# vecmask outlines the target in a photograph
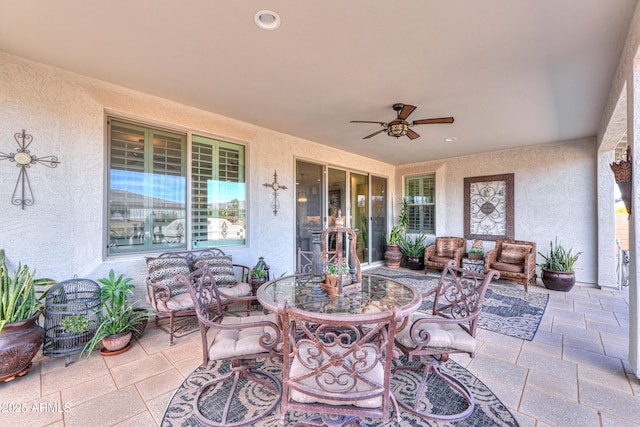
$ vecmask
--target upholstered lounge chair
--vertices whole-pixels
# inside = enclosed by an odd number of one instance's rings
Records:
[[[450,260],[454,260],[457,267],[460,267],[462,258],[466,250],[466,239],[458,237],[436,237],[435,244],[428,246],[425,250],[425,274],[429,268],[443,270]]]
[[[396,344],[410,362],[414,359],[420,360],[420,364],[410,363],[397,367],[395,371],[402,370],[422,370],[422,380],[418,388],[411,387],[405,390],[396,390],[396,397],[400,406],[414,413],[429,419],[452,421],[468,417],[474,410],[474,396],[467,386],[452,375],[440,369],[440,363],[448,361],[449,353],[467,353],[471,358],[475,355],[477,326],[482,307],[483,299],[489,284],[493,279],[499,277],[499,273],[493,270],[484,275],[456,267],[454,261],[450,261],[443,270],[438,287],[435,292],[433,310],[429,312],[417,312],[412,314],[409,324],[396,335]],[[421,399],[425,393],[430,393],[429,387],[425,387],[428,377],[432,373],[437,376],[467,402],[467,407],[456,413],[447,412],[447,407],[428,409],[422,406]]]
[[[524,285],[525,291],[528,291],[528,284],[535,285],[536,279],[536,242],[513,240],[498,240],[494,249],[486,253],[485,258],[485,273],[492,269],[500,272],[501,279],[519,281]]]

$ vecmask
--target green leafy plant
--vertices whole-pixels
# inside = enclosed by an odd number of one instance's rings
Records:
[[[260,266],[254,267],[251,271],[251,277],[254,278],[266,278],[267,276],[267,271],[262,265],[258,265]]]
[[[471,254],[482,254],[484,253],[483,249],[470,249],[468,253]]]
[[[7,268],[4,250],[0,250],[0,330],[1,332],[5,324],[24,320],[32,317],[42,310],[42,301],[46,295],[46,291],[42,292],[36,291],[36,286],[44,286],[56,283],[56,281],[46,278],[35,278],[35,268],[32,272],[27,265],[23,265],[19,262],[18,268],[11,274]]]
[[[335,262],[327,265],[326,272],[327,274],[337,276],[339,273],[339,266]],[[343,276],[344,275],[349,274],[349,267],[347,263],[343,261],[341,268]]]
[[[116,278],[115,272],[111,268],[108,278],[97,279],[102,284],[101,293],[101,299],[103,311],[103,317],[93,337],[86,344],[80,356],[86,352],[88,357],[95,348],[105,337],[135,330],[138,323],[148,316],[147,311],[134,311],[132,306],[128,302],[129,295],[133,294],[133,290],[136,286],[129,283],[134,279],[126,277],[122,274]]]
[[[79,313],[75,313],[69,316],[64,316],[61,322],[61,324],[65,332],[78,335],[86,332],[89,328],[89,321],[87,317]]]
[[[399,246],[401,251],[405,256],[418,257],[423,257],[426,244],[426,235],[421,233],[416,235],[412,238],[411,236],[406,236],[400,235],[399,240]]]
[[[387,245],[398,245],[400,236],[402,236],[402,232],[400,227],[396,225],[391,230],[389,235],[386,239]]]
[[[573,249],[566,250],[556,237],[555,243],[551,240],[550,245],[549,253],[546,255],[540,252],[537,253],[544,258],[544,262],[538,265],[542,270],[561,272],[571,272],[575,270],[573,266],[583,252],[572,253]]]
[[[400,238],[406,236],[407,231],[409,223],[409,220],[407,212],[408,206],[408,201],[403,198],[401,211],[396,224],[391,230],[389,234],[386,238],[387,245],[400,245]]]

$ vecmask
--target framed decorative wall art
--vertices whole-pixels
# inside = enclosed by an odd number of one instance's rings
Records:
[[[514,174],[496,175],[464,178],[464,237],[468,239],[497,240],[514,238]]]

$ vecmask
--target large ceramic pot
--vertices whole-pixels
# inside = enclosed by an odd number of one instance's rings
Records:
[[[559,272],[547,270],[542,270],[542,281],[546,288],[553,290],[566,292],[570,291],[573,287],[575,283],[575,272]]]
[[[45,333],[44,328],[36,324],[40,313],[39,313],[28,319],[16,322],[5,324],[0,334],[0,381],[8,381],[26,374],[32,366],[32,360],[39,350],[44,340]]]
[[[422,256],[407,256],[407,267],[412,270],[423,270],[424,268],[424,257]]]
[[[384,254],[387,268],[399,268],[402,260],[402,254],[400,250],[398,245],[387,245],[387,249]]]
[[[132,334],[131,330],[123,333],[115,335],[108,336],[103,339],[102,343],[106,350],[113,352],[120,350],[126,347],[129,343],[131,339]]]

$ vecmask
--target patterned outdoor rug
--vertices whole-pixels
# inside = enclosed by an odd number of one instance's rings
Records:
[[[175,322],[174,337],[177,338],[193,333],[199,330],[199,324],[196,315],[186,317],[176,318]],[[170,333],[169,322],[167,318],[166,320],[162,320],[159,326],[168,333]]]
[[[487,291],[483,304],[483,309],[478,322],[479,327],[487,330],[530,341],[534,338],[539,326],[548,302],[549,294],[534,292],[526,292],[522,289],[511,286],[491,283]],[[411,285],[423,293],[436,288],[440,277],[431,273],[426,276],[423,271],[416,271],[405,269],[391,269],[384,267],[367,270],[366,273],[388,277],[404,284]],[[424,300],[421,310],[431,310],[433,304],[433,300]]]
[[[466,426],[470,427],[487,426],[518,426],[517,421],[503,403],[478,379],[457,363],[450,360],[444,365],[444,370],[454,375],[469,387],[475,396],[475,409],[467,419],[455,422],[438,422],[421,418],[401,409],[401,424],[396,423],[395,418],[386,423],[376,419],[364,419],[367,425],[372,427],[395,426]],[[224,361],[201,367],[192,372],[172,397],[163,416],[161,427],[180,426],[202,426],[193,414],[193,402],[195,394],[201,385],[212,378],[229,371],[229,363]],[[434,412],[447,413],[464,410],[466,403],[460,396],[453,392],[435,375],[430,375],[423,403]],[[237,392],[238,402],[231,407],[233,419],[228,422],[234,422],[249,418],[254,408],[268,406],[273,400],[273,395],[267,396],[260,395],[261,387],[248,385]],[[393,375],[391,382],[394,391],[401,400],[405,390],[415,389],[420,380],[420,374],[412,371],[400,371]],[[225,393],[218,390],[217,392],[206,393],[199,400],[200,411],[208,416],[219,414],[224,406],[226,397]],[[273,413],[258,421],[255,425],[263,427],[280,427],[280,404]],[[269,359],[263,362],[259,369],[273,373],[280,380],[282,375],[280,362]],[[288,415],[287,425],[292,425],[297,421],[306,419],[314,414],[293,412]]]

